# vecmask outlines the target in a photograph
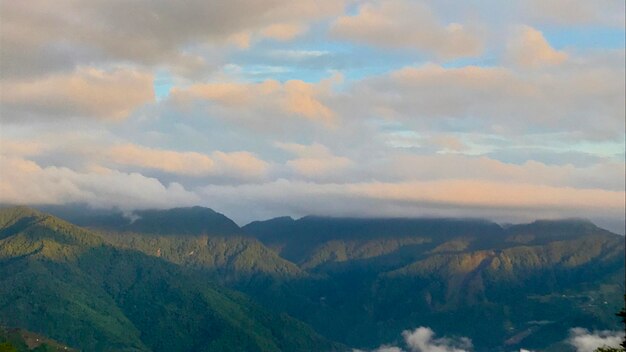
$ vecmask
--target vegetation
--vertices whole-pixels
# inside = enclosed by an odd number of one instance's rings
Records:
[[[197,207],[136,212],[133,220],[116,211],[93,213],[67,210],[63,215],[90,229],[85,230],[48,215],[22,208],[0,211],[0,315],[4,324],[29,328],[83,349],[140,351],[155,350],[236,350],[260,350],[319,351],[343,349],[327,340],[338,341],[354,348],[371,349],[396,340],[401,331],[423,325],[450,335],[471,336],[477,352],[520,349],[562,350],[570,328],[580,326],[596,330],[620,328],[611,315],[623,305],[620,298],[624,291],[624,239],[583,220],[543,221],[504,228],[488,221],[444,219],[343,219],[308,217],[301,219],[282,218],[250,224],[241,229],[221,214]]]
[[[288,259],[293,260],[317,276],[292,281],[273,291],[252,289],[247,292],[274,309],[282,309],[311,325],[326,336],[360,348],[372,348],[398,337],[398,331],[422,325],[454,335],[471,336],[477,350],[488,350],[524,348],[543,349],[566,338],[571,327],[584,326],[596,329],[619,329],[610,315],[622,305],[619,298],[624,290],[624,238],[601,229],[585,220],[543,221],[504,228],[490,222],[471,220],[424,219],[341,219],[308,217],[299,220],[281,219],[253,223],[243,228]]]
[[[333,350],[340,348],[318,335],[309,327],[284,314],[274,314],[258,306],[242,295],[209,283],[191,271],[156,257],[139,252],[111,246],[97,235],[50,216],[20,208],[0,210],[0,220],[4,225],[0,230],[0,314],[4,325],[23,327],[85,350],[96,351],[241,351],[288,351]]]
[[[43,336],[21,329],[9,329],[0,327],[0,352],[70,352],[76,351],[75,350]]]

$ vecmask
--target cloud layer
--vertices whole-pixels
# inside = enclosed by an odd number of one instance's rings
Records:
[[[614,225],[611,229],[623,232],[625,187],[624,134],[624,1],[614,0],[595,2],[573,0],[464,2],[391,0],[213,1],[191,0],[179,5],[168,1],[17,1],[0,1],[0,108],[1,202],[32,203],[84,201],[96,206],[151,207],[199,204],[217,208],[241,222],[280,215],[421,216],[477,216],[506,221],[524,221],[539,217],[583,216]]]

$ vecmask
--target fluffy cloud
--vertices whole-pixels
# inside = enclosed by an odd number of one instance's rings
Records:
[[[79,62],[108,61],[131,61],[144,64],[184,65],[206,45],[228,43],[234,36],[249,37],[256,35],[284,39],[295,36],[294,28],[307,26],[310,21],[341,13],[345,2],[333,0],[308,0],[298,1],[272,0],[268,1],[236,0],[227,2],[194,0],[179,5],[166,0],[153,1],[143,0],[130,3],[121,0],[80,2],[69,0],[60,0],[53,3],[38,0],[25,2],[3,1],[1,5],[3,20],[0,32],[0,39],[3,48],[0,61],[2,76],[25,75],[54,70],[71,68]],[[285,22],[294,27],[285,28]]]
[[[430,328],[424,327],[420,327],[412,331],[404,331],[403,336],[408,347],[415,352],[465,352],[473,346],[470,339],[464,337],[457,340],[446,338],[434,339],[434,333]]]
[[[14,121],[34,117],[54,117],[58,118],[77,117],[84,117],[117,120],[125,118],[137,107],[154,100],[153,83],[153,77],[150,73],[129,69],[120,69],[109,71],[104,71],[94,68],[82,67],[73,72],[65,74],[56,74],[38,79],[12,80],[0,80],[0,102],[3,106],[2,119]]]
[[[623,224],[624,51],[611,33],[623,25],[624,2],[564,0],[456,3],[436,1],[237,0],[226,2],[190,0],[182,4],[165,1],[32,1],[0,1],[3,22],[0,28],[0,71],[2,118],[2,151],[4,165],[0,177],[7,198],[23,202],[82,200],[112,204],[119,194],[119,203],[152,206],[166,199],[178,204],[207,203],[243,220],[287,214],[404,216],[431,215],[509,217],[607,216]],[[579,27],[565,40],[558,36],[572,25],[597,25],[600,31]],[[589,49],[588,39],[607,30],[609,34]],[[553,48],[546,38],[559,38],[567,53]],[[29,187],[16,175],[19,170],[32,182],[46,185]],[[329,79],[328,67],[346,69]],[[154,102],[154,82],[160,100]],[[138,194],[127,188],[136,182]],[[41,125],[31,119],[55,122]],[[70,130],[76,138],[66,138]]]
[[[368,78],[354,84],[348,98],[341,107],[342,115],[391,120],[402,120],[419,129],[438,130],[450,129],[451,121],[465,120],[467,123],[453,123],[453,129],[502,135],[523,134],[536,130],[547,132],[572,133],[576,138],[603,139],[612,139],[623,136],[624,118],[624,106],[623,63],[610,67],[574,63],[556,71],[548,73],[518,71],[501,67],[488,67],[468,66],[457,68],[447,68],[432,64],[406,67],[378,77]],[[623,58],[623,52],[615,55]]]
[[[402,48],[411,48],[426,52],[437,57],[450,58],[479,55],[482,50],[482,43],[477,34],[467,30],[463,25],[457,23],[441,24],[425,4],[403,0],[390,0],[367,3],[360,6],[356,15],[352,16],[348,15],[338,18],[332,26],[331,32],[335,37],[383,47]]]
[[[170,207],[176,205],[189,205],[198,204],[201,200],[197,195],[185,190],[183,186],[177,183],[163,184],[155,178],[149,178],[137,173],[126,173],[101,167],[94,168],[81,172],[63,167],[42,167],[33,161],[0,155],[0,202],[7,204],[60,204],[74,202],[84,202],[97,207],[106,207],[117,206],[123,209],[132,209],[150,207]]]
[[[176,174],[192,176],[225,175],[245,179],[264,177],[268,170],[269,164],[247,152],[238,152],[226,153],[218,151],[214,152],[210,155],[194,152],[179,152],[149,148],[132,144],[125,144],[112,147],[106,152],[106,158],[115,163],[123,165],[137,166],[143,168],[154,169]]]
[[[391,346],[382,346],[371,352],[455,352],[469,352],[472,348],[472,343],[469,338],[463,337],[457,339],[445,338],[435,338],[435,334],[433,330],[427,327],[419,327],[412,331],[410,330],[405,330],[402,334],[406,346],[406,350],[399,347]]]
[[[334,126],[336,118],[335,114],[328,106],[323,103],[322,98],[331,94],[333,84],[340,78],[335,77],[316,83],[309,83],[299,80],[290,80],[283,83],[271,79],[260,83],[235,83],[231,82],[198,84],[182,89],[174,89],[171,93],[171,99],[178,104],[187,105],[196,102],[205,102],[212,103],[223,110],[221,112],[237,118],[248,116],[256,118],[263,114],[270,116],[281,116],[302,118],[317,122],[327,126]]]
[[[515,64],[521,67],[528,68],[536,68],[544,66],[557,65],[567,61],[568,55],[564,52],[553,49],[540,31],[528,26],[523,26],[517,30],[516,36],[512,39],[508,45],[509,54],[508,52],[509,59]]]
[[[353,164],[349,158],[333,155],[331,151],[326,147],[319,144],[305,145],[289,143],[276,143],[277,147],[298,156],[298,158],[287,161],[287,165],[297,173],[306,177],[317,179],[318,178],[325,178],[329,176],[337,175]]]
[[[592,334],[589,330],[582,328],[574,328],[570,330],[570,336],[568,340],[569,343],[576,348],[576,352],[593,352],[598,348],[603,346],[610,347],[619,347],[620,344],[624,337],[624,332],[614,331],[594,331]]]

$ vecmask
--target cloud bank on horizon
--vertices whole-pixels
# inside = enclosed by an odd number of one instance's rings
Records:
[[[21,2],[0,0],[0,203],[28,204],[82,202],[98,207],[145,208],[203,204],[226,213],[240,222],[281,215],[418,216],[479,216],[501,221],[523,221],[535,218],[586,217],[623,234],[625,205],[625,84],[624,1],[563,0],[521,1],[341,0],[263,1],[239,0],[223,2],[193,0],[175,4],[168,1],[100,1],[78,2],[70,0]]]

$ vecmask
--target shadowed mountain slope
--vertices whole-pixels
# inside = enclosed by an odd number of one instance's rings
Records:
[[[218,281],[243,292],[270,311],[286,313],[308,323],[327,338],[357,348],[370,349],[396,341],[401,331],[426,325],[447,335],[468,336],[473,340],[475,351],[509,351],[524,348],[561,351],[570,328],[578,326],[592,330],[619,329],[619,322],[613,314],[621,308],[624,289],[624,238],[580,219],[542,220],[527,224],[503,226],[485,220],[467,219],[369,219],[309,217],[296,220],[286,217],[252,223],[234,233],[218,233],[209,226],[193,224],[209,224],[215,213],[201,208],[181,208],[170,211],[154,211],[131,230],[131,220],[111,221],[110,215],[76,219],[98,231],[104,244],[119,251],[139,251],[155,260],[165,260],[186,273],[185,280]],[[171,215],[196,220],[188,229],[183,221],[172,227],[158,225]],[[65,240],[70,246],[63,246],[65,252],[71,252],[71,241]]]
[[[397,338],[399,331],[427,325],[438,331],[472,337],[477,351],[506,351],[521,347],[542,349],[566,339],[570,327],[581,326],[591,329],[621,329],[613,314],[621,308],[624,289],[624,237],[599,228],[590,222],[577,219],[541,221],[504,228],[488,221],[444,219],[353,219],[306,217],[299,220],[281,218],[248,224],[243,228],[285,258],[293,261],[317,276],[292,282],[281,292],[256,292],[251,294],[275,309],[282,309],[311,324],[327,336],[361,348],[372,348]],[[269,298],[283,294],[283,299]]]

